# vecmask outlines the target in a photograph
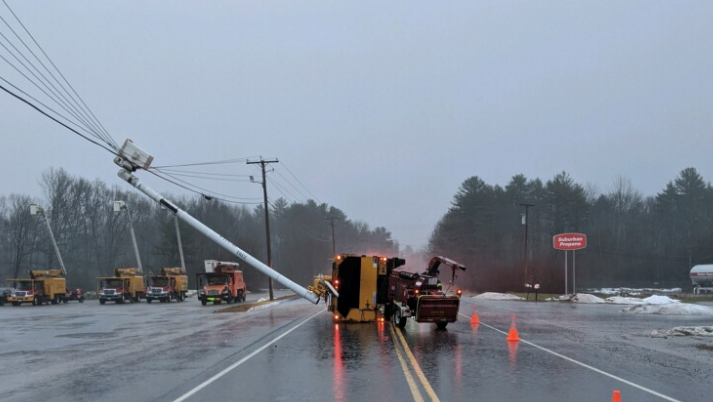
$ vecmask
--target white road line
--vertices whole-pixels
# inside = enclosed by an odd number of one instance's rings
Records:
[[[268,343],[231,365],[199,385],[180,397],[174,400],[173,402],[182,402],[184,401],[226,374],[244,363],[268,347],[281,339],[307,322],[315,317],[316,315],[324,313],[324,310],[320,310]]]
[[[622,383],[626,384],[663,399],[672,402],[683,402],[676,399],[660,393],[617,376],[563,355],[546,348],[520,338],[520,342],[524,343],[563,359],[576,364],[600,374],[611,378]],[[505,335],[508,333],[489,325],[485,324],[481,320],[480,325],[487,327]],[[471,318],[461,312],[458,314],[468,318]]]

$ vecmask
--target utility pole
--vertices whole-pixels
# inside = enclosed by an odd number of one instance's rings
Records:
[[[524,226],[525,231],[524,234],[524,265],[525,283],[529,285],[529,280],[535,278],[529,278],[528,265],[528,220],[529,208],[536,206],[533,204],[521,203],[518,205],[525,207],[525,212],[522,216],[522,223]]]
[[[331,229],[332,233],[332,239],[333,259],[336,255],[336,248],[335,237],[335,233],[334,226],[335,228],[334,220],[337,219],[341,219],[337,217],[335,217],[330,216],[325,218],[326,220],[330,220]]]
[[[271,246],[269,226],[269,215],[266,180],[266,165],[270,163],[275,163],[280,162],[276,159],[267,161],[262,159],[259,161],[247,161],[247,164],[258,164],[261,166],[262,174],[262,183],[264,199],[265,222],[266,228],[267,256],[267,264],[271,269],[273,265],[271,254]],[[273,284],[271,276],[269,279],[269,299],[274,301]]]

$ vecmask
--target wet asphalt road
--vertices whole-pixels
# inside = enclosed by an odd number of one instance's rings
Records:
[[[611,401],[613,390],[621,390],[622,401],[709,401],[713,399],[713,340],[709,338],[651,338],[651,331],[686,325],[713,325],[712,317],[634,315],[621,312],[623,306],[579,305],[573,308],[567,303],[477,302],[479,325],[471,325],[472,301],[464,297],[460,322],[448,326],[447,331],[436,331],[432,325],[409,322],[405,330],[396,330],[389,324],[334,324],[322,304],[316,306],[300,299],[284,301],[247,312],[212,314],[226,305],[202,307],[194,298],[182,303],[99,305],[97,301],[55,306],[0,307],[0,401],[54,400],[89,401],[190,401],[223,400],[286,401],[353,401],[374,400],[409,401]],[[514,313],[521,342],[505,341]],[[250,295],[248,302],[266,295]]]

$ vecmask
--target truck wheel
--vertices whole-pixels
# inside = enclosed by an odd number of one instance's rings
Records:
[[[100,304],[103,305],[104,305],[106,301],[103,299],[99,299]]]
[[[225,298],[226,304],[230,304],[231,303],[233,299],[232,295],[229,296]]]
[[[177,300],[180,302],[183,302],[185,299],[185,297],[183,292],[179,292]]]
[[[204,298],[202,301],[201,299],[201,304],[204,306],[208,305],[207,304],[207,302]]]
[[[448,323],[446,322],[440,322],[436,323],[437,330],[445,330],[446,327]]]
[[[80,298],[79,301],[79,303],[83,303],[84,302],[84,298]]]
[[[149,305],[153,300],[151,298],[147,298],[146,300]]]
[[[244,301],[243,290],[238,290],[238,292],[236,300],[238,302]]]
[[[14,301],[12,302],[12,306],[20,306],[20,302]]]
[[[405,327],[407,318],[401,316],[401,309],[397,306],[395,306],[394,317],[394,322],[396,323],[397,327],[402,329]]]

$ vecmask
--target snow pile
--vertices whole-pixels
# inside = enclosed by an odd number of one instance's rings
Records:
[[[669,330],[659,332],[655,330],[651,332],[651,337],[656,338],[667,338],[671,336],[694,336],[713,337],[713,326],[691,327],[684,326],[680,327],[675,327]]]
[[[591,292],[594,293],[606,295],[623,295],[621,294],[636,296],[645,293],[651,294],[656,293],[679,293],[683,290],[680,288],[661,289],[649,288],[644,288],[638,289],[621,287],[619,288],[603,288],[598,290],[594,289],[590,289]]]
[[[607,302],[612,304],[635,305],[645,305],[643,304],[653,305],[676,304],[681,302],[678,300],[669,298],[668,296],[661,296],[655,295],[647,298],[642,299],[630,297],[624,297],[618,296],[610,297],[606,299]]]
[[[623,312],[641,314],[677,315],[688,315],[709,316],[713,316],[713,308],[694,304],[674,303],[668,304],[649,304],[635,305],[623,310]]]
[[[515,295],[504,294],[500,293],[491,292],[487,292],[482,294],[472,297],[473,299],[486,300],[493,300],[497,301],[506,300],[524,300],[523,298]]]
[[[578,293],[573,296],[570,300],[573,302],[588,304],[596,304],[605,303],[605,300],[602,299],[596,296],[590,294]]]

